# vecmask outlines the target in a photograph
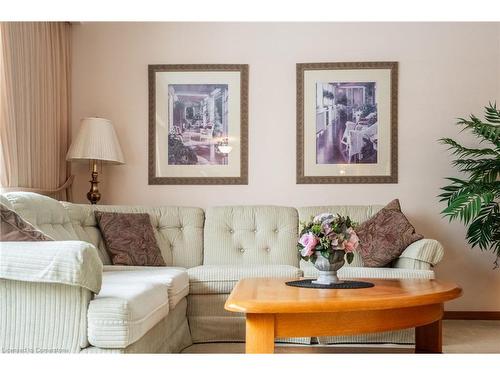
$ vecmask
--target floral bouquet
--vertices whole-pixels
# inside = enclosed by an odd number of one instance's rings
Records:
[[[326,268],[318,263],[324,263],[325,257],[330,266],[336,262],[341,265],[335,268],[339,269],[344,263],[344,255],[349,264],[353,261],[354,257],[353,251],[357,249],[359,242],[358,237],[353,229],[357,224],[348,217],[344,217],[338,214],[324,213],[315,217],[308,223],[303,223],[303,228],[300,233],[300,238],[297,247],[301,258],[307,261],[311,261],[320,271],[337,271],[331,267]]]

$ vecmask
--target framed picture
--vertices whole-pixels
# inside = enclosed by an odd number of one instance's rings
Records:
[[[218,65],[148,65],[149,79],[149,184],[248,184],[248,65]]]
[[[344,183],[397,183],[397,118],[398,62],[347,62],[345,63],[297,63],[297,184]]]

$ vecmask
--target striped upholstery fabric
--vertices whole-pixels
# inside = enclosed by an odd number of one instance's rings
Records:
[[[70,240],[79,240],[89,242],[99,249],[99,256],[104,264],[111,264],[110,259],[107,253],[94,216],[94,210],[110,212],[143,213],[149,213],[157,241],[167,266],[194,267],[202,264],[204,214],[202,209],[186,207],[150,207],[128,206],[96,206],[59,202],[48,197],[33,193],[25,192],[2,193],[2,203],[15,211],[26,220],[51,238],[61,241]]]
[[[343,216],[349,216],[353,220],[359,223],[367,220],[385,206],[381,205],[353,205],[349,206],[341,205],[331,205],[327,206],[314,206],[300,207],[297,209],[299,216],[299,222],[305,222],[310,221],[313,217],[322,213],[328,213],[339,214]]]
[[[294,208],[271,206],[229,206],[225,207],[207,208],[204,235],[204,265],[277,264],[298,266],[298,259],[296,250],[298,221],[297,212]]]
[[[302,277],[302,271],[297,267],[282,265],[227,265],[222,266],[212,265],[205,265],[189,269],[188,273],[190,278],[190,294],[188,298],[188,316],[193,342],[221,342],[225,341],[236,342],[244,341],[245,333],[245,320],[243,314],[229,312],[224,309],[225,302],[233,288],[241,278],[252,277],[283,277],[291,279]],[[299,343],[309,342],[309,338],[299,339]]]
[[[206,265],[192,268],[187,270],[190,281],[190,294],[229,294],[240,279],[252,277],[283,277],[292,280],[301,277],[304,273],[297,267],[282,265],[239,265],[235,266],[231,265],[226,266]]]
[[[296,249],[298,223],[296,210],[288,207],[262,206],[233,206],[229,207],[207,208],[204,237],[204,265],[187,270],[190,276],[190,294],[188,298],[188,316],[193,342],[215,342],[228,341],[235,342],[244,341],[245,333],[245,321],[242,315],[224,311],[224,303],[235,284],[243,277],[286,277],[293,279],[301,276],[302,272],[298,268],[298,259]],[[310,342],[308,337],[298,340],[303,343]]]
[[[105,274],[101,292],[90,303],[88,309],[88,341],[94,346],[104,348],[124,348],[137,341],[159,322],[168,315],[169,310],[168,295],[168,285],[164,283],[154,283],[146,279],[142,281],[136,278],[127,283],[126,274],[119,278],[113,277],[107,278]],[[121,276],[127,271],[117,273]]]
[[[135,353],[178,353],[192,344],[191,337],[186,316],[187,302],[184,297],[169,314],[158,323],[137,341],[125,348],[99,348],[94,346],[90,346],[82,350],[82,354],[112,354]]]
[[[381,332],[360,335],[346,336],[338,336],[318,337],[317,340],[319,344],[384,344],[388,343],[393,344],[415,344],[414,328],[401,330]]]
[[[100,206],[80,205],[62,202],[68,213],[75,231],[81,239],[89,242],[101,250],[101,258],[106,265],[111,263],[95,219],[94,211],[133,213],[149,213],[155,233],[155,236],[167,266],[173,266],[189,268],[197,266],[202,264],[204,214],[202,209],[186,207],[152,207],[130,206]]]
[[[100,258],[104,265],[108,265],[112,264],[108,253],[107,253],[105,245],[94,215],[94,211],[90,205],[78,205],[66,202],[61,202],[62,206],[66,209],[74,230],[79,238],[94,245],[98,250]]]
[[[431,279],[435,277],[434,271],[429,270],[394,268],[358,267],[342,267],[338,272],[339,278],[344,279],[353,278],[398,279]],[[305,262],[303,270],[305,277],[312,277],[316,278],[318,275],[317,269],[310,263]]]
[[[27,192],[14,192],[3,194],[2,202],[7,199],[10,208],[35,227],[51,238],[61,241],[72,240],[81,240],[78,236],[74,229],[68,214],[64,208],[57,200],[38,194]]]
[[[22,281],[50,283],[51,282],[79,286],[93,292],[98,293],[101,287],[102,273],[103,266],[94,247],[89,243],[81,241],[40,241],[36,242],[1,242],[0,249],[0,278]]]
[[[245,321],[244,314],[238,313],[233,313],[225,310],[224,305],[229,294],[217,294],[195,295],[190,294],[188,297],[188,307],[187,312],[193,343],[214,342],[235,342],[244,341],[245,333]]]
[[[142,283],[161,284],[167,285],[168,289],[168,301],[170,309],[174,309],[180,300],[184,299],[189,293],[189,277],[185,269],[180,267],[160,267],[138,266],[106,265],[104,269],[103,277],[106,283],[115,282],[115,283],[132,284],[136,282]]]
[[[245,342],[245,318],[243,313],[236,313],[230,312],[224,309],[225,302],[229,294],[203,294],[198,295],[188,295],[188,319],[193,343],[220,342]],[[275,342],[286,342],[300,344],[309,344],[311,340],[308,336],[301,338],[277,338]]]
[[[403,269],[427,270],[431,270],[433,266],[429,263],[415,259],[407,258],[397,258],[392,264],[393,267]]]
[[[442,245],[437,240],[431,239],[422,239],[409,245],[404,251],[398,259],[394,262],[393,267],[400,268],[429,269],[441,261],[444,255],[444,250]]]
[[[0,279],[0,352],[78,352],[83,348],[88,346],[87,335],[87,307],[93,294],[87,289],[76,286],[52,283],[39,283]]]

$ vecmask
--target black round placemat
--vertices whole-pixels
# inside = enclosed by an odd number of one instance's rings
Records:
[[[358,281],[344,280],[336,284],[330,284],[328,285],[311,283],[315,279],[306,279],[304,280],[299,280],[286,282],[286,285],[296,287],[308,288],[325,289],[350,289],[369,288],[374,287],[374,284],[369,282]]]

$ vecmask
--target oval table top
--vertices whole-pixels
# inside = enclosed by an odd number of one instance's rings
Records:
[[[225,309],[233,312],[254,313],[304,313],[393,309],[442,303],[459,297],[462,293],[462,289],[454,283],[441,281],[436,279],[356,279],[373,283],[375,287],[358,289],[317,289],[288,286],[284,283],[291,280],[280,278],[247,278],[239,281],[225,303]]]

